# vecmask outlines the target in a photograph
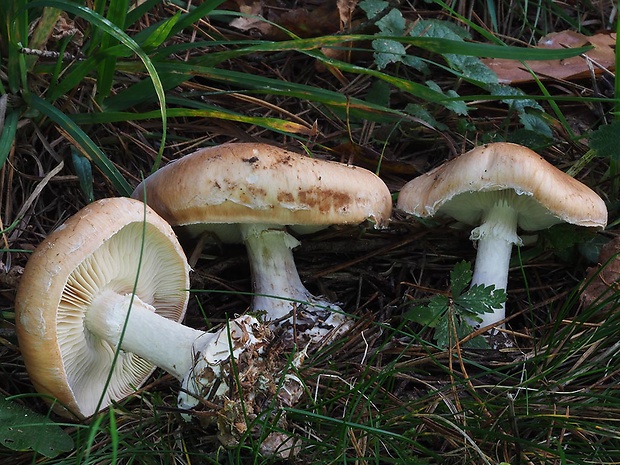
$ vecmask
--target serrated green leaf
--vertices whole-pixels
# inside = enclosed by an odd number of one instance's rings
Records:
[[[448,308],[449,300],[446,296],[438,295],[432,298],[426,306],[417,306],[409,310],[403,317],[406,318],[424,326],[435,327],[439,321],[443,318],[444,314]]]
[[[531,113],[523,112],[519,115],[519,119],[525,129],[532,131],[543,136],[547,138],[553,138],[553,132],[544,119],[537,115]]]
[[[426,62],[422,59],[416,56],[413,56],[408,54],[402,60],[404,64],[426,75],[430,74],[430,68]]]
[[[462,77],[470,81],[474,81],[486,85],[498,83],[498,78],[495,72],[494,72],[477,57],[453,54],[445,54],[443,55],[450,67],[454,70],[459,72]]]
[[[455,304],[459,306],[461,310],[461,314],[469,317],[469,312],[476,314],[491,313],[496,309],[500,309],[506,299],[506,292],[502,289],[495,289],[494,285],[485,286],[484,284],[478,284],[470,287],[466,292],[454,299]]]
[[[371,19],[384,10],[390,5],[389,2],[382,0],[364,0],[359,3],[359,7],[366,13],[368,19]]]
[[[419,104],[407,104],[405,108],[405,112],[410,115],[423,121],[429,125],[434,128],[442,131],[447,130],[447,126],[443,123],[437,121],[428,110],[426,107]]]
[[[464,289],[468,286],[472,278],[471,263],[465,261],[461,261],[456,264],[450,275],[451,286],[451,290],[453,298],[458,298],[462,294]]]
[[[436,326],[435,331],[434,338],[436,342],[439,347],[444,348],[451,346],[453,340],[452,333],[450,329],[451,326],[449,318],[446,317],[439,320]]]
[[[590,135],[590,148],[595,150],[597,156],[611,159],[616,161],[620,160],[620,120],[615,120],[610,124],[602,125]]]
[[[494,96],[503,96],[508,98],[500,100],[501,102],[510,106],[514,110],[518,112],[522,112],[527,108],[533,108],[539,110],[544,109],[535,100],[528,97],[526,95],[522,90],[503,84],[491,84],[486,87]]]
[[[447,98],[445,101],[439,102],[446,108],[450,110],[459,115],[468,115],[468,108],[466,104],[462,101],[458,100],[446,100],[449,99],[454,99],[459,97],[458,93],[453,90],[449,90],[444,94]],[[443,91],[438,84],[433,81],[426,81],[427,86],[433,90],[439,92],[443,93]]]
[[[9,449],[18,451],[33,450],[47,457],[57,457],[60,453],[72,450],[74,446],[73,440],[63,429],[46,417],[23,407],[0,396],[0,443]]]
[[[405,34],[406,22],[402,15],[400,11],[396,9],[392,9],[389,13],[375,23],[383,35],[401,36]]]
[[[372,41],[372,46],[375,51],[374,56],[375,63],[378,69],[383,69],[392,63],[402,62],[406,55],[405,47],[399,42],[386,39],[378,39]]]
[[[418,36],[420,37],[437,38],[461,41],[465,39],[471,39],[471,35],[463,28],[457,25],[447,21],[430,19],[431,20],[420,20],[415,23],[410,32],[410,35],[414,37]]]

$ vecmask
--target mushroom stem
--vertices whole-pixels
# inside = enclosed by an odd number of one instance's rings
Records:
[[[506,289],[507,285],[510,259],[513,244],[521,245],[521,240],[516,233],[518,214],[516,210],[510,206],[506,200],[500,199],[487,212],[482,224],[471,232],[470,239],[477,242],[477,253],[471,286],[480,285],[488,286],[492,285],[497,289]],[[476,326],[483,327],[499,322],[505,318],[505,303],[500,309],[480,315],[482,322],[473,322]]]
[[[259,311],[266,311],[268,320],[276,321],[286,317],[290,314],[296,303],[311,302],[315,299],[302,283],[295,265],[292,249],[300,245],[297,240],[280,227],[273,227],[265,225],[242,225],[241,227],[250,262],[253,285],[255,295],[252,304],[252,310]]]
[[[255,331],[260,332],[258,320],[248,315],[242,316],[230,321],[228,325],[214,332],[199,331],[168,319],[154,312],[154,308],[135,295],[129,294],[122,295],[108,289],[99,295],[86,314],[85,323],[88,330],[114,346],[119,346],[124,351],[134,353],[172,375],[180,381],[183,389],[178,395],[178,404],[180,409],[190,409],[197,405],[201,399],[217,395],[221,396],[228,392],[229,386],[223,376],[221,365],[232,357],[236,359],[251,346],[260,351],[265,341],[255,335]]]
[[[183,379],[192,368],[195,354],[194,342],[205,333],[180,324],[155,313],[153,307],[141,300],[138,296],[130,294],[121,295],[109,289],[99,295],[95,300],[86,314],[85,323],[87,329],[104,340],[115,346],[120,343],[120,348],[124,351],[134,353],[155,365],[165,370],[179,380]]]
[[[332,337],[348,327],[347,320],[338,306],[311,294],[302,283],[296,268],[292,251],[300,243],[280,226],[249,224],[240,227],[248,253],[253,281],[254,298],[251,307],[252,311],[266,311],[265,321],[271,322],[272,327],[288,327],[287,332],[299,343],[305,344],[325,340],[326,335]]]

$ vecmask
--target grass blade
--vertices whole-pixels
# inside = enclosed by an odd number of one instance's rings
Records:
[[[134,40],[115,25],[105,18],[97,14],[91,10],[83,6],[61,0],[36,0],[27,4],[29,8],[45,7],[48,6],[58,8],[67,11],[88,21],[98,29],[110,35],[135,53],[140,59],[147,70],[159,102],[162,122],[162,133],[160,146],[158,156],[155,162],[153,169],[157,169],[165,146],[167,129],[165,94],[160,80],[157,71],[149,57]]]
[[[19,112],[15,110],[9,112],[4,121],[4,125],[0,137],[0,168],[3,167],[9,155],[14,142],[17,129],[17,125],[19,117]]]
[[[110,181],[120,196],[129,196],[133,190],[129,184],[115,166],[85,132],[78,126],[66,115],[40,97],[33,95],[27,96],[27,102],[31,108],[37,110],[46,116],[56,124],[72,141],[84,156],[90,159]]]

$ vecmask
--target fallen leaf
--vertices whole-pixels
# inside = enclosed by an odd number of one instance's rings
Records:
[[[530,67],[540,80],[553,79],[571,80],[587,78],[594,72],[597,76],[606,70],[615,71],[615,47],[616,33],[600,33],[589,37],[577,32],[568,30],[563,32],[552,33],[540,39],[537,47],[549,49],[574,48],[591,45],[594,47],[583,55],[560,60],[539,60],[525,61],[525,65],[520,60],[500,59],[484,59],[483,62],[496,73],[501,83],[510,84],[520,84],[534,81],[534,78],[526,67]]]
[[[340,32],[350,29],[352,21],[353,14],[358,4],[358,0],[337,0],[337,8],[339,13],[340,21]]]
[[[333,34],[340,30],[339,10],[334,0],[325,1],[317,5],[287,9],[270,5],[266,2],[251,0],[238,0],[238,10],[245,15],[230,21],[231,26],[243,31],[252,32],[265,38],[273,40],[286,40],[291,38],[290,33],[303,38],[316,37]]]
[[[269,23],[262,17],[263,9],[262,3],[258,1],[252,1],[247,3],[239,3],[238,8],[240,13],[244,15],[236,18],[230,22],[230,26],[243,31],[256,31],[262,36],[268,36],[273,33],[275,27]]]

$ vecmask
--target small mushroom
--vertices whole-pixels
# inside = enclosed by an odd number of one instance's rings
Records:
[[[478,147],[408,182],[400,192],[397,203],[399,209],[422,218],[437,216],[447,216],[469,225],[478,225],[471,232],[470,239],[477,244],[477,256],[471,285],[494,285],[496,289],[506,289],[507,285],[510,257],[513,244],[520,246],[522,242],[517,233],[517,227],[527,231],[543,230],[561,222],[587,227],[604,228],[607,222],[607,211],[604,201],[591,189],[550,164],[539,155],[528,148],[510,143],[494,143]],[[485,313],[479,323],[480,327],[494,325],[505,319],[505,306],[494,313]]]
[[[135,392],[156,367],[162,368],[182,382],[183,390],[179,397],[180,408],[196,404],[194,397],[204,397],[214,385],[211,378],[220,374],[221,364],[230,360],[232,346],[234,358],[252,345],[261,345],[254,333],[259,327],[257,319],[247,316],[232,321],[229,326],[213,333],[199,331],[180,324],[187,307],[190,269],[183,252],[170,226],[142,202],[124,198],[98,200],[79,211],[45,239],[31,256],[25,268],[16,297],[16,320],[19,345],[31,380],[37,390],[59,401],[54,403],[55,410],[63,416],[85,418],[110,404]]]
[[[378,176],[362,168],[303,156],[271,145],[252,143],[230,143],[197,151],[166,166],[144,180],[132,194],[132,198],[143,199],[173,226],[182,226],[197,233],[215,232],[223,242],[244,242],[247,248],[253,280],[254,296],[250,311],[266,311],[265,319],[274,327],[295,326],[296,341],[302,345],[320,340],[347,321],[338,306],[310,293],[302,283],[295,265],[292,251],[300,242],[287,231],[287,225],[297,233],[316,231],[331,225],[359,224],[369,220],[379,227],[387,223],[390,216],[392,203],[389,190]]]

